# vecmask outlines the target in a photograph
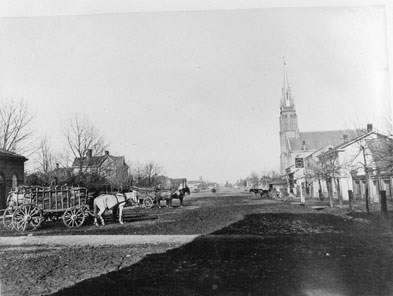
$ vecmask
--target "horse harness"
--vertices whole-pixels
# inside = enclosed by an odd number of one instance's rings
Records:
[[[119,200],[117,194],[119,193],[114,194],[114,196],[115,196],[117,201],[117,205],[116,206],[120,205],[122,203],[127,203],[127,195],[126,197],[125,193],[122,193],[124,197],[124,201],[119,202]]]

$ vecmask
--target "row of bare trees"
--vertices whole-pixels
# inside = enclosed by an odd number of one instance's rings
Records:
[[[128,185],[145,186],[153,186],[159,174],[163,174],[163,168],[154,161],[119,164],[111,174],[106,174],[109,168],[103,167],[94,171],[90,170],[90,163],[85,161],[74,161],[75,159],[84,160],[90,152],[92,157],[103,155],[109,146],[100,131],[84,117],[76,114],[69,121],[63,131],[64,147],[61,152],[56,152],[47,136],[37,140],[33,133],[32,126],[34,117],[29,108],[28,104],[23,100],[0,100],[0,148],[5,150],[26,156],[36,164],[27,178],[29,182],[36,183],[40,185],[49,185],[55,180],[60,183],[76,183],[80,185],[88,183],[97,185],[106,183],[112,188],[121,188]]]
[[[252,172],[247,178],[238,180],[236,183],[237,186],[244,187],[249,186],[253,188],[267,188],[269,185],[269,183],[276,179],[278,179],[281,177],[278,172],[274,171],[276,170],[272,170],[267,172],[263,172],[259,174],[255,172]]]
[[[330,206],[333,207],[333,188],[336,190],[338,199],[341,207],[343,203],[342,194],[340,191],[340,179],[347,174],[356,175],[359,171],[363,173],[365,178],[365,193],[366,211],[369,213],[371,174],[376,175],[377,179],[378,193],[381,189],[380,178],[381,174],[393,175],[393,131],[391,122],[385,136],[385,134],[379,134],[374,138],[366,138],[367,131],[358,129],[358,133],[359,137],[357,141],[353,143],[354,148],[351,157],[347,159],[339,159],[338,149],[328,150],[316,157],[309,160],[305,172],[306,184],[308,180],[318,180],[320,198],[322,199],[322,194],[321,190],[322,186],[321,181],[327,182],[327,188]]]
[[[29,111],[28,105],[22,100],[0,100],[0,148],[7,151],[17,152],[21,154],[31,153],[32,151],[31,143],[30,143],[32,134],[31,125],[33,117]]]

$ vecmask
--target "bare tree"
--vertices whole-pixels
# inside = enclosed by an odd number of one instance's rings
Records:
[[[147,182],[149,187],[153,185],[152,183],[154,176],[156,176],[161,173],[162,169],[162,167],[158,164],[152,161],[149,161],[149,162],[145,164],[143,169],[146,179],[147,177]]]
[[[80,118],[77,113],[74,118],[70,121],[68,129],[65,131],[65,135],[68,146],[72,156],[79,159],[78,166],[78,174],[81,176],[89,170],[89,162],[85,160],[90,148],[93,156],[97,155],[101,155],[108,147],[98,129],[88,122],[86,118]]]
[[[39,170],[42,178],[45,183],[48,184],[51,182],[51,172],[53,172],[54,167],[55,157],[51,150],[50,145],[47,138],[46,137],[41,140],[39,147]]]
[[[32,135],[31,126],[33,118],[26,103],[22,99],[18,100],[6,100],[0,101],[0,148],[9,151],[15,152],[20,154],[31,153],[35,149],[28,141]]]
[[[280,179],[281,177],[281,176],[278,172],[274,170],[271,170],[266,172],[266,171],[261,173],[260,182],[260,183],[264,188],[268,187],[270,182],[271,182],[275,179]]]
[[[342,168],[342,164],[340,164],[338,158],[338,154],[336,150],[329,150],[325,152],[318,155],[318,160],[310,160],[307,170],[307,174],[306,178],[315,178],[318,180],[320,199],[322,194],[321,189],[322,187],[321,180],[325,180],[327,187],[330,207],[333,207],[333,186],[336,188],[340,204],[342,207],[342,195],[340,191],[340,186],[339,182],[340,172]]]
[[[74,159],[73,158],[73,154],[69,151],[71,150],[66,150],[62,152],[57,154],[56,155],[56,161],[59,165],[61,167],[66,168],[70,168]]]
[[[357,171],[360,166],[363,170],[365,175],[365,194],[366,208],[366,212],[369,213],[370,195],[370,186],[371,178],[370,174],[371,174],[373,170],[373,165],[375,168],[375,161],[371,156],[371,152],[370,148],[376,144],[375,140],[379,141],[378,137],[375,139],[367,139],[366,137],[360,138],[356,141],[357,151],[350,162],[354,165],[352,165],[351,169]],[[371,130],[368,125],[366,130],[358,128],[356,129],[359,135],[359,137],[367,135]],[[355,164],[355,160],[360,156],[361,160],[356,163]]]
[[[136,183],[139,187],[140,186],[144,177],[143,165],[138,161],[131,167],[132,173],[132,175],[135,177]]]
[[[260,177],[259,177],[257,173],[253,172],[252,172],[248,178],[249,181],[253,189],[254,188],[258,188],[259,186]]]

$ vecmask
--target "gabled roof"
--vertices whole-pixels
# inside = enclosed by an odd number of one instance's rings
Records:
[[[371,135],[375,135],[377,136],[376,140],[388,139],[389,141],[389,137],[385,135],[378,133],[374,131],[369,131],[371,132],[364,132],[357,137],[349,141],[337,145],[331,149],[322,153],[321,156],[328,155],[331,153],[334,153],[343,149],[361,140],[370,136]],[[375,159],[376,156],[379,152],[380,146],[377,141],[375,144],[368,147],[370,149],[372,157]]]
[[[294,151],[295,150],[302,150],[303,140],[305,144],[305,150],[313,150],[328,146],[336,146],[340,144],[344,143],[344,135],[348,135],[348,140],[352,139],[358,136],[359,132],[355,130],[339,130],[335,131],[328,131],[306,132],[300,132],[299,137],[295,138],[288,138],[290,146],[290,150]]]
[[[0,157],[9,158],[19,159],[22,160],[26,161],[29,160],[25,157],[21,155],[17,154],[13,152],[8,151],[0,148]]]
[[[124,164],[124,157],[122,156],[117,157],[115,156],[107,155],[104,155],[100,156],[93,156],[89,158],[85,157],[83,158],[75,158],[72,167],[79,167],[82,161],[82,166],[85,167],[98,167],[102,166],[104,162],[108,159],[112,160],[116,166],[120,166]]]
[[[106,155],[102,156],[93,156],[89,158],[88,157],[80,158],[75,158],[73,163],[72,166],[73,167],[78,167],[82,164],[83,167],[87,167],[88,166],[93,167],[91,166],[96,167],[102,165],[102,164],[108,156]]]
[[[388,137],[384,135],[376,132],[374,131],[370,131],[372,132],[363,133],[361,134],[357,137],[349,141],[336,146],[332,149],[341,149],[353,144],[354,143],[359,141],[373,134],[378,136],[378,138],[386,138]]]

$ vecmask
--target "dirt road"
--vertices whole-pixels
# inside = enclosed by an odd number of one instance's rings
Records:
[[[377,214],[365,216],[359,212],[354,220],[345,210],[327,208],[317,211],[307,206],[259,199],[247,194],[233,191],[221,191],[216,195],[197,195],[187,201],[185,208],[163,209],[151,212],[157,219],[130,220],[124,225],[112,224],[102,227],[85,226],[77,230],[69,230],[60,225],[52,225],[37,231],[31,236],[1,237],[0,244],[1,295],[115,295],[327,295],[393,295],[393,240],[391,223]]]

